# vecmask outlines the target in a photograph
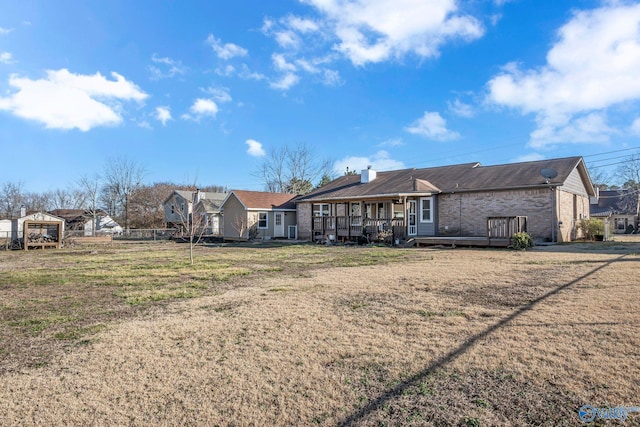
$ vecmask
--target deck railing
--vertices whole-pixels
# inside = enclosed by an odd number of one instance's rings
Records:
[[[515,216],[513,217],[491,217],[487,218],[487,235],[489,239],[510,239],[515,233],[527,231],[527,216]]]
[[[371,240],[379,240],[383,235],[385,238],[400,239],[406,237],[405,222],[403,218],[383,219],[366,218],[359,216],[317,216],[313,218],[313,234],[319,238],[323,238],[326,236],[331,236],[345,238],[354,238],[365,237]]]

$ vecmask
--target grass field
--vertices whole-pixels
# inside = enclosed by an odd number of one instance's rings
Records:
[[[0,253],[0,425],[429,425],[454,426],[581,425],[577,410],[586,403],[595,407],[640,406],[640,273],[640,241],[553,246],[524,252],[478,249],[398,249],[378,247],[329,247],[310,245],[284,245],[196,248],[195,265],[189,265],[187,245],[167,243]],[[625,424],[640,425],[640,413],[630,415]]]

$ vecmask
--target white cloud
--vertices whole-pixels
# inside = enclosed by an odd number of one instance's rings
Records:
[[[156,119],[162,122],[163,126],[165,126],[167,121],[172,120],[170,109],[168,106],[160,106],[156,108]]]
[[[199,121],[201,118],[210,117],[215,118],[219,110],[217,104],[213,100],[209,99],[197,98],[189,109],[190,114],[184,114],[181,116],[183,119]]]
[[[388,146],[389,147],[396,147],[404,145],[403,139],[399,138],[393,138],[384,141],[377,145],[380,147]]]
[[[215,69],[215,73],[223,77],[229,77],[234,75],[236,71],[235,67],[229,64],[223,67],[219,67]]]
[[[485,31],[480,22],[471,16],[458,13],[457,2],[450,0],[419,1],[415,0],[376,0],[347,2],[340,0],[302,0],[321,12],[324,18],[322,26],[328,28],[332,37],[337,40],[334,48],[351,60],[354,65],[362,65],[400,58],[411,52],[421,58],[437,57],[442,45],[449,40],[454,39],[472,40],[481,37]],[[289,28],[296,28],[292,23]]]
[[[293,72],[297,71],[297,67],[293,64],[288,62],[282,54],[272,54],[272,60],[273,64],[276,70],[280,71],[289,72]]]
[[[115,125],[122,122],[120,101],[143,101],[148,95],[139,89],[139,87],[115,72],[110,73],[114,80],[108,80],[99,73],[92,75],[73,74],[66,69],[46,71],[46,79],[33,80],[15,75],[10,76],[9,85],[18,90],[5,98],[0,98],[0,110],[6,110],[19,117],[44,123],[47,128],[62,129],[71,129],[76,128],[82,131],[87,131],[97,126]]]
[[[8,29],[1,27],[0,28],[0,35],[3,35],[8,34],[14,30],[12,29]]]
[[[0,52],[0,63],[9,64],[13,63],[12,56],[12,54],[8,52]]]
[[[188,68],[180,62],[167,57],[160,57],[154,53],[151,59],[154,63],[159,64],[159,66],[151,66],[150,70],[152,74],[152,78],[157,80],[165,78],[171,78],[177,75],[181,75],[185,73]],[[164,70],[160,68],[160,65]]]
[[[438,112],[425,112],[423,116],[414,122],[404,130],[412,134],[418,135],[432,140],[445,141],[456,139],[460,137],[459,133],[447,129],[445,120]]]
[[[277,81],[270,83],[271,88],[285,91],[296,85],[300,81],[299,76],[292,73],[288,73],[283,76]]]
[[[309,73],[314,74],[320,73],[321,70],[314,64],[311,62],[305,59],[300,59],[295,61],[296,65],[297,65],[303,70]],[[296,70],[295,65],[293,71],[295,71]]]
[[[219,103],[224,103],[231,102],[232,98],[229,92],[229,89],[224,87],[216,87],[212,86],[203,90],[204,92],[212,96],[215,101]]]
[[[468,104],[463,103],[458,98],[453,102],[448,102],[448,110],[452,113],[456,115],[461,117],[470,118],[474,116],[475,112],[472,106]]]
[[[339,71],[326,69],[323,72],[322,83],[327,86],[341,86],[344,82],[341,77]]]
[[[320,28],[320,24],[314,20],[303,18],[298,17],[291,15],[286,18],[286,24],[292,29],[304,34],[318,31]]]
[[[224,60],[228,60],[235,57],[243,57],[248,55],[248,50],[237,45],[232,43],[228,43],[224,44],[220,40],[215,38],[211,33],[207,38],[207,42],[212,48],[216,53],[219,58]]]
[[[351,171],[359,172],[369,166],[376,171],[384,171],[401,169],[405,168],[404,162],[391,159],[389,153],[383,150],[381,150],[371,156],[367,157],[350,156],[339,160],[334,163],[333,170],[335,174],[340,175],[344,174],[347,168]]]
[[[265,21],[265,25],[263,27],[263,32],[268,35],[272,34],[279,46],[285,49],[292,49],[297,50],[302,45],[303,41],[301,35],[317,32],[319,29],[319,24],[312,20],[293,16],[289,16],[280,20],[283,29],[273,30],[276,24],[272,21]]]
[[[242,66],[241,70],[238,75],[240,76],[238,77],[248,80],[257,80],[257,81],[266,79],[266,76],[262,74],[256,72],[252,72],[246,64],[242,64]]]
[[[263,157],[267,154],[266,153],[261,143],[253,139],[249,139],[244,142],[248,145],[247,153],[252,156],[257,157]]]
[[[138,127],[149,130],[151,130],[153,129],[151,125],[146,121],[142,121],[137,123]]]
[[[286,30],[282,31],[279,31],[274,34],[276,41],[280,47],[285,48],[292,48],[297,49],[300,45],[302,41],[301,38],[293,31]]]
[[[631,132],[637,135],[640,135],[640,118],[636,118],[633,122],[631,126]]]
[[[550,144],[571,143],[604,143],[609,141],[611,135],[619,132],[608,126],[606,116],[601,113],[594,112],[583,116],[574,116],[570,119],[562,121],[561,125],[557,126],[555,122],[538,121],[538,126],[536,130],[531,133],[531,147],[543,147]]]
[[[488,82],[488,101],[503,106],[518,109],[524,114],[535,114],[537,128],[531,134],[530,146],[538,148],[549,144],[565,142],[595,142],[608,141],[615,130],[609,127],[606,120],[606,109],[624,103],[640,100],[640,4],[628,5],[612,1],[608,6],[592,10],[575,12],[571,19],[558,31],[558,39],[547,55],[546,65],[535,69],[523,70],[515,63],[507,64],[501,73]]]

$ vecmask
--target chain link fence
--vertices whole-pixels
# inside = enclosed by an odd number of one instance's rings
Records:
[[[63,245],[69,246],[73,246],[77,244],[87,244],[96,243],[115,242],[119,241],[123,242],[130,241],[165,241],[174,238],[179,235],[179,230],[172,228],[167,229],[132,229],[119,233],[111,233],[97,232],[95,235],[89,234],[82,230],[65,230],[63,241]],[[13,232],[0,230],[0,250],[23,249],[22,237],[16,238]]]

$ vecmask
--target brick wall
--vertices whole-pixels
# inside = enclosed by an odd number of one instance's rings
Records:
[[[551,239],[551,191],[547,189],[530,190],[503,191],[472,193],[442,194],[438,195],[438,233],[445,235],[460,232],[464,236],[487,236],[487,217],[528,216],[528,231],[537,239]]]
[[[578,195],[565,191],[560,190],[557,192],[558,198],[558,212],[557,216],[559,225],[557,240],[560,242],[568,242],[582,237],[582,231],[578,226],[581,219],[589,218],[589,200],[588,196]],[[574,209],[574,202],[575,204],[575,212]]]
[[[312,240],[312,203],[297,203],[296,207],[297,211],[298,237],[299,240]]]
[[[552,192],[548,189],[448,194],[438,195],[438,213],[439,217],[438,226],[438,233],[443,235],[461,232],[462,236],[485,236],[487,232],[487,217],[516,216],[528,216],[528,231],[535,239],[552,240],[551,223]],[[589,217],[589,197],[558,189],[556,193],[558,210],[555,218],[559,225],[556,229],[556,240],[560,242],[572,241],[583,236],[578,226],[581,219]],[[574,202],[576,215],[574,220]]]

